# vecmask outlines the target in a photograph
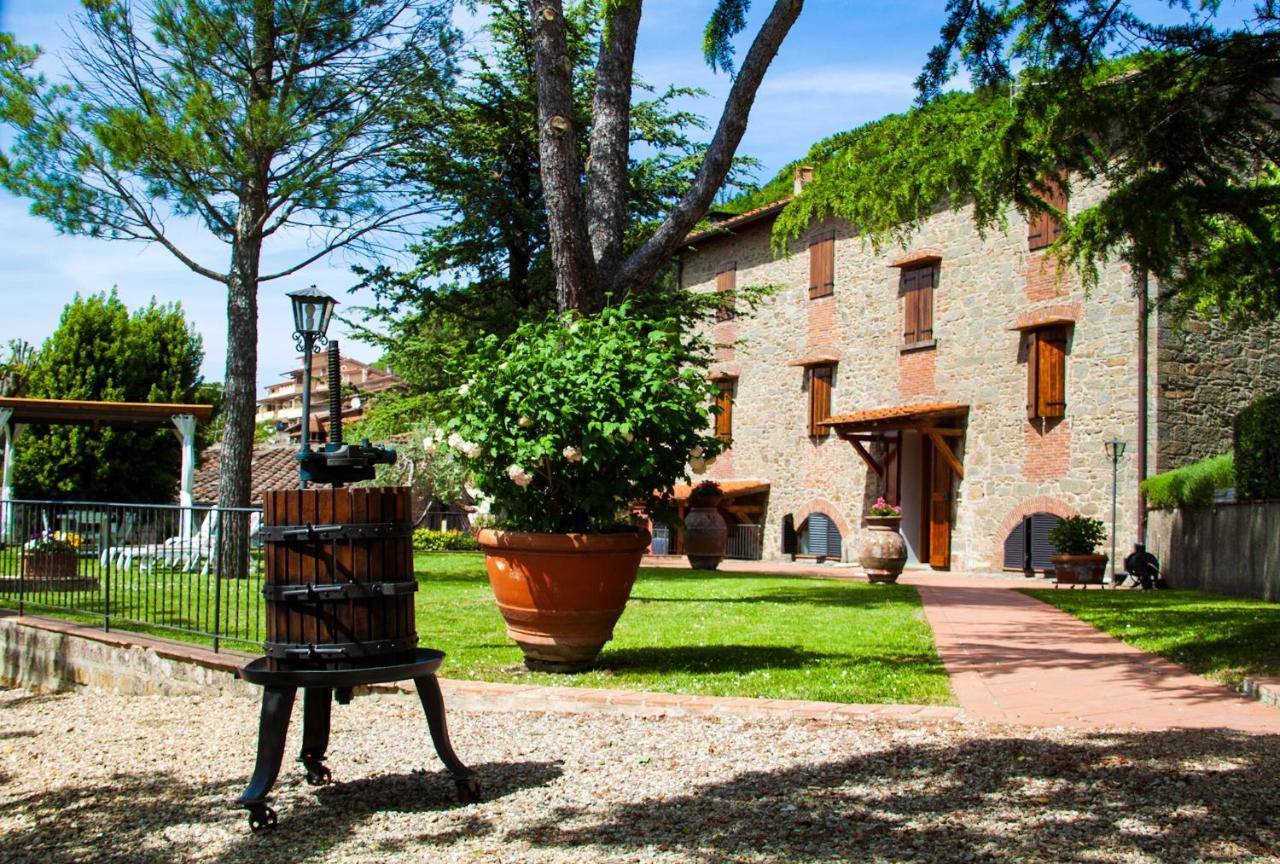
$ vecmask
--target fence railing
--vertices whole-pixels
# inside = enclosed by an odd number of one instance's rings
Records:
[[[0,607],[26,613],[53,613],[79,620],[100,621],[104,629],[120,628],[209,642],[215,651],[227,644],[255,649],[264,639],[264,603],[261,592],[263,575],[261,546],[258,537],[262,511],[251,508],[190,507],[71,501],[12,500],[0,503]],[[239,562],[226,560],[221,539],[225,532],[235,532],[248,537],[247,552]]]
[[[752,560],[758,560],[762,559],[764,526],[755,524],[736,524],[728,527],[726,557],[731,559]]]

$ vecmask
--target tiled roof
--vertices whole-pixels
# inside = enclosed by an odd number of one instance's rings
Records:
[[[770,485],[769,481],[755,480],[717,480],[716,482],[725,498],[741,497],[769,491]],[[676,484],[673,491],[675,500],[688,500],[693,487],[687,484]]]
[[[779,213],[791,202],[793,196],[788,196],[778,201],[754,209],[716,223],[705,229],[692,233],[686,237],[686,244],[694,244],[720,235],[737,228]]]
[[[821,425],[829,427],[848,427],[864,425],[880,428],[892,428],[893,423],[908,423],[914,421],[929,419],[940,416],[964,413],[969,410],[969,405],[957,403],[917,403],[919,404],[888,406],[835,416],[823,421]]]
[[[295,488],[299,485],[298,464],[294,457],[297,449],[291,446],[261,445],[253,448],[250,498],[253,505],[261,504],[263,492],[270,489]],[[194,501],[201,503],[216,503],[218,496],[221,449],[214,445],[203,452],[203,462],[196,472],[193,491]]]

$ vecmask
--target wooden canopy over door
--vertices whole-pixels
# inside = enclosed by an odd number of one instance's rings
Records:
[[[930,403],[916,405],[894,406],[832,417],[823,424],[852,445],[871,471],[879,477],[887,502],[895,504],[900,502],[899,478],[901,437],[904,431],[917,431],[922,437],[921,543],[922,560],[928,560],[931,566],[942,569],[950,567],[953,487],[954,479],[964,479],[964,469],[955,444],[963,437],[970,406],[956,403]],[[879,460],[865,447],[870,442],[884,445],[884,456]]]

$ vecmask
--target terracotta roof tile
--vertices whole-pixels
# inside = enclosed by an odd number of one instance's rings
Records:
[[[823,421],[821,425],[830,427],[841,426],[874,425],[882,428],[896,421],[908,422],[942,415],[968,412],[969,405],[958,403],[920,403],[908,405],[888,406],[835,416]]]
[[[753,209],[716,223],[705,229],[691,233],[686,237],[685,242],[689,244],[697,243],[728,232],[735,228],[742,226],[778,213],[793,199],[791,195],[777,201]]]
[[[720,487],[723,495],[726,499],[750,495],[770,491],[770,482],[761,480],[714,480]],[[690,484],[675,484],[673,493],[676,500],[684,500],[688,498],[693,488]]]
[[[297,488],[299,483],[298,464],[294,457],[297,450],[292,446],[263,445],[253,448],[250,498],[253,505],[261,505],[263,492],[270,489]],[[216,503],[218,495],[221,449],[216,446],[203,451],[203,462],[196,472],[193,485],[193,497],[196,502],[209,504]]]

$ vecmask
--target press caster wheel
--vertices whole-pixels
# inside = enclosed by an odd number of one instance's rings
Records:
[[[475,776],[459,778],[455,780],[457,792],[457,796],[460,803],[465,804],[479,803],[482,799],[482,791],[479,779]]]
[[[256,832],[272,829],[278,824],[278,813],[272,808],[265,805],[254,805],[249,808],[248,820],[251,831]]]
[[[308,785],[315,786],[322,786],[329,785],[332,781],[332,775],[330,769],[326,766],[318,763],[313,765],[306,765],[306,781]]]

